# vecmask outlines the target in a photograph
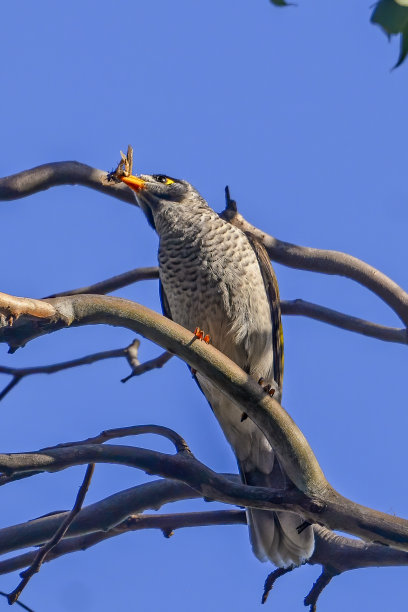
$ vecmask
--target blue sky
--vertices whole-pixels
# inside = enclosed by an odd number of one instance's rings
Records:
[[[115,1],[55,3],[22,1],[3,5],[0,25],[2,130],[0,172],[3,176],[47,162],[74,159],[109,171],[117,163],[119,150],[134,145],[136,171],[162,173],[190,180],[217,211],[223,208],[226,183],[247,219],[283,240],[352,253],[384,271],[403,287],[408,287],[407,252],[406,120],[407,66],[391,72],[398,55],[397,41],[389,44],[379,29],[369,24],[370,3],[316,1],[281,10],[262,0],[255,2]],[[305,318],[284,318],[286,360],[283,403],[307,437],[330,482],[345,496],[378,509],[406,517],[406,348],[355,335]],[[43,566],[21,598],[37,612],[112,610],[230,610],[241,612],[258,609],[263,582],[270,568],[253,558],[244,526],[183,530],[167,541],[156,531],[128,535]],[[196,456],[217,471],[236,471],[235,461],[207,405],[178,359],[159,370],[123,385],[118,381],[129,372],[126,362],[115,360],[63,373],[24,380],[1,405],[1,443],[4,451],[24,451],[93,435],[106,428],[151,422],[170,426],[185,437]],[[138,209],[84,188],[67,186],[1,205],[1,291],[35,297],[94,282],[132,268],[156,263],[157,239]],[[302,272],[275,265],[283,299],[304,298],[381,323],[399,326],[398,318],[376,297],[347,279]],[[404,609],[406,568],[353,571],[335,580],[321,598],[319,611]],[[2,526],[71,506],[85,470],[77,467],[65,473],[44,476],[1,489]],[[10,365],[38,365],[129,344],[134,336],[125,330],[97,327],[64,331],[39,340],[11,356],[0,346],[0,362]],[[320,570],[307,567],[280,581],[266,606],[282,612],[303,610],[302,601]],[[144,480],[144,476],[131,469],[98,465],[87,501],[91,502]],[[121,290],[118,294],[160,310],[156,283],[151,281]],[[165,442],[149,437],[132,442],[170,451]],[[143,339],[140,354],[144,361],[160,351]],[[13,590],[18,576],[0,577],[0,590]],[[199,509],[203,505],[197,500],[174,509]]]

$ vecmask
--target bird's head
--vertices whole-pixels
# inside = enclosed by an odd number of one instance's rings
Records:
[[[143,211],[150,225],[156,230],[156,217],[166,210],[173,209],[177,206],[186,205],[190,207],[195,204],[203,205],[207,206],[205,201],[191,184],[186,181],[169,177],[161,174],[149,175],[136,176],[131,175],[119,177],[123,182],[134,191],[137,202]]]

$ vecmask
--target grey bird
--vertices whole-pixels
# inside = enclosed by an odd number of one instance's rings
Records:
[[[162,175],[121,176],[124,183],[134,190],[137,202],[160,239],[159,251],[160,291],[164,314],[187,329],[194,330],[197,326],[209,334],[213,345],[230,358],[257,381],[261,378],[276,391],[274,396],[280,401],[283,370],[283,347],[279,298],[277,283],[270,261],[264,248],[257,240],[220,217],[188,182]],[[236,455],[242,480],[249,485],[282,488],[289,482],[279,464],[278,458],[261,430],[243,413],[242,409],[218,390],[209,379],[197,372],[197,380]],[[247,514],[253,551],[260,561],[270,560],[279,567],[301,564],[311,556],[314,546],[313,529],[309,526],[299,533],[297,529],[305,520],[301,517],[289,512],[248,509]]]

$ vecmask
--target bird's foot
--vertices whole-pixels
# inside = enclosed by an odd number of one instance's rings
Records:
[[[203,330],[202,330],[198,327],[196,327],[194,331],[194,333],[195,337],[201,340],[205,340],[203,341],[208,344],[210,343],[210,336],[209,334],[205,334]]]
[[[263,390],[267,393],[272,397],[275,393],[276,389],[270,384],[265,384],[265,380],[261,377],[258,381],[258,383],[261,387],[262,385]]]

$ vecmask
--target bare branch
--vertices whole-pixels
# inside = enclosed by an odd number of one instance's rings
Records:
[[[71,466],[87,463],[113,463],[141,469],[145,472],[183,481],[197,491],[205,498],[235,505],[274,510],[284,510],[304,516],[311,524],[317,522],[325,525],[332,529],[341,529],[366,540],[376,541],[403,550],[408,550],[408,521],[363,507],[342,497],[334,491],[326,492],[309,497],[296,489],[277,491],[268,488],[249,486],[230,481],[212,471],[186,451],[181,451],[174,455],[169,455],[145,449],[125,446],[85,444],[79,444],[74,446],[49,448],[35,453],[0,455],[0,467],[5,473],[32,470],[59,471]]]
[[[0,401],[19,383],[22,378],[21,376],[15,375],[14,375],[12,379],[5,387],[0,393]]]
[[[299,315],[311,318],[351,331],[385,341],[406,344],[408,343],[407,329],[384,326],[333,310],[326,307],[299,299],[293,300],[281,300],[282,315]],[[137,282],[144,280],[151,280],[159,278],[159,267],[150,267],[146,268],[137,268],[88,286],[53,294],[44,299],[73,295],[88,294],[96,294],[103,295]]]
[[[197,340],[196,336],[175,323],[136,303],[117,298],[86,295],[54,299],[46,302],[54,314],[47,320],[38,322],[21,316],[12,327],[0,328],[0,339],[18,347],[30,339],[68,325],[96,324],[105,323],[127,327],[177,354],[193,368],[211,379],[218,388],[239,404],[263,432],[276,451],[285,471],[298,490],[277,493],[251,487],[235,491],[233,495],[225,495],[226,482],[219,482],[213,472],[207,472],[205,467],[183,457],[180,465],[180,456],[167,456],[140,449],[120,447],[81,446],[75,456],[68,456],[73,448],[47,450],[46,454],[12,455],[2,457],[1,465],[5,473],[35,470],[54,471],[70,465],[103,461],[126,464],[170,478],[182,479],[206,497],[234,504],[273,509],[279,508],[295,511],[311,522],[318,522],[332,529],[341,529],[360,537],[403,549],[408,548],[408,522],[360,506],[342,497],[328,483],[306,439],[277,401],[262,390],[260,386],[234,363],[213,347]]]
[[[36,554],[31,566],[20,575],[22,579],[17,587],[9,594],[7,598],[10,605],[16,602],[25,587],[34,574],[39,572],[40,568],[50,551],[61,541],[75,517],[80,511],[90,484],[94,470],[95,465],[91,464],[87,467],[85,477],[77,495],[75,503],[71,511],[59,527],[50,541],[45,544],[41,548]]]
[[[131,379],[132,377],[141,375],[145,373],[154,369],[162,368],[174,355],[171,353],[166,351],[157,357],[151,360],[145,362],[134,367],[132,373],[120,381],[124,383]]]
[[[93,533],[65,539],[54,548],[47,557],[46,561],[74,552],[85,550],[103,541],[128,532],[149,529],[160,529],[165,537],[170,537],[176,529],[201,526],[224,525],[246,524],[246,513],[241,510],[226,510],[224,511],[213,511],[151,515],[130,515],[127,519],[110,530],[104,532],[100,531]],[[0,575],[8,573],[24,568],[33,562],[36,552],[29,552],[0,562]]]
[[[45,299],[71,295],[86,294],[98,294],[103,295],[137,282],[145,280],[150,280],[159,278],[158,267],[146,267],[144,268],[137,268],[94,284],[87,286],[67,291],[56,293],[49,296]]]
[[[122,348],[120,349],[115,349],[92,354],[76,359],[49,365],[21,368],[16,368],[0,365],[0,373],[7,374],[20,377],[20,378],[31,375],[38,374],[52,374],[63,370],[94,363],[103,360],[120,357],[126,357],[127,348]]]
[[[232,399],[245,407],[243,411],[262,429],[277,452],[289,477],[300,490],[312,492],[315,488],[319,491],[330,488],[314,455],[303,435],[277,401],[272,398],[250,377],[214,347],[198,340],[192,333],[166,318],[142,306],[130,301],[113,297],[85,295],[52,299],[46,302],[33,300],[34,302],[45,303],[54,311],[48,321],[34,321],[21,318],[11,327],[0,327],[0,341],[6,341],[14,349],[24,344],[31,339],[67,326],[104,323],[126,327],[161,345],[170,352],[177,354],[193,368],[212,379],[220,390],[227,393]]]
[[[65,162],[55,162],[38,166],[0,179],[0,200],[13,200],[28,196],[55,186],[68,185],[82,185],[104,193],[136,206],[135,199],[131,190],[122,183],[111,182],[107,181],[107,172],[75,161],[67,161]]]
[[[385,274],[359,259],[343,252],[299,246],[278,239],[263,232],[246,221],[236,210],[236,206],[229,205],[231,198],[227,193],[227,208],[221,215],[245,231],[252,233],[264,244],[272,260],[290,267],[328,274],[334,274],[347,277],[370,289],[390,306],[399,316],[406,326],[408,326],[408,294]],[[23,197],[54,186],[68,184],[80,184],[103,192],[136,206],[136,201],[131,190],[123,184],[108,180],[105,172],[74,161],[70,162],[57,162],[43,165],[0,179],[0,200],[11,200]]]
[[[281,300],[282,315],[299,315],[311,318],[351,331],[385,341],[406,344],[408,343],[407,329],[384,326],[333,310],[326,307],[299,299],[293,300]],[[144,280],[151,280],[159,278],[159,270],[157,266],[147,268],[137,268],[89,286],[53,294],[44,299],[73,295],[86,294],[107,294],[136,282]]]
[[[270,573],[265,581],[263,593],[261,601],[262,604],[266,603],[268,596],[274,585],[277,580],[284,575],[296,569],[296,566],[292,565],[288,567],[281,567],[276,569]]]
[[[69,553],[84,550],[105,540],[130,531],[145,529],[160,529],[167,538],[175,529],[198,526],[246,524],[246,512],[234,510],[154,515],[130,514],[126,519],[110,528],[102,531],[98,518],[109,513],[109,507],[115,505],[126,513],[123,503],[138,497],[145,500],[146,507],[151,499],[150,489],[160,504],[184,498],[197,496],[192,490],[178,483],[165,481],[157,481],[146,485],[140,485],[128,491],[124,491],[81,510],[76,522],[80,521],[82,515],[87,514],[87,521],[82,520],[82,534],[77,528],[75,532],[80,534],[66,538],[54,548],[47,557],[47,561]],[[323,565],[323,575],[332,577],[355,568],[377,566],[398,566],[408,565],[408,554],[391,548],[365,543],[338,535],[318,525],[314,525],[315,539],[315,551],[307,563]],[[19,526],[9,528],[8,542],[13,539],[13,529],[20,535],[23,530],[26,535],[25,541],[20,538],[18,549],[33,544],[33,537],[26,537],[30,532],[35,531],[37,538],[34,542],[39,543],[41,535],[38,531],[38,523],[41,522],[43,531],[47,522],[62,521],[64,514],[46,516]],[[12,572],[31,564],[37,553],[29,552],[0,562],[0,574]],[[277,569],[269,575],[266,581],[262,600],[263,604],[276,580],[295,568]],[[320,579],[309,595],[308,605],[312,605],[312,598],[322,591],[317,589],[327,585]],[[171,500],[167,494],[172,491],[173,495]],[[95,522],[91,529],[92,517]]]
[[[34,612],[34,610],[26,605],[19,601],[15,602],[15,603],[23,609],[29,612]],[[6,598],[8,598],[8,594],[2,591],[0,591],[0,595]],[[23,565],[22,567],[24,567]]]
[[[408,344],[408,333],[407,329],[384,326],[333,310],[320,305],[305,301],[301,299],[297,299],[292,301],[282,300],[281,305],[282,314],[287,315],[299,315],[304,316],[327,323],[334,326],[384,341],[404,344]]]
[[[66,535],[67,538],[81,537],[90,533],[101,532],[105,533],[113,529],[133,514],[138,514],[148,509],[158,510],[165,504],[187,499],[193,499],[200,497],[198,493],[183,483],[169,480],[156,480],[121,491],[90,505],[82,509],[73,522]],[[22,523],[0,529],[0,554],[4,554],[21,549],[42,544],[50,539],[70,512],[60,513],[50,514]],[[0,562],[0,574],[3,566]]]
[[[324,589],[330,582],[334,576],[339,575],[335,572],[332,572],[329,568],[324,567],[322,572],[314,584],[309,594],[305,597],[304,604],[306,605],[310,605],[310,612],[316,612],[316,607],[317,601],[320,595]]]
[[[263,243],[271,259],[286,266],[304,270],[342,276],[352,279],[372,291],[393,309],[407,327],[408,325],[408,294],[396,283],[380,271],[354,256],[338,251],[305,247],[282,241],[260,230],[248,222],[238,213],[227,209],[222,216],[241,229],[254,235]]]
[[[24,368],[16,368],[0,365],[0,373],[12,375],[13,379],[0,393],[0,401],[16,386],[21,379],[27,376],[37,374],[52,374],[63,370],[94,363],[103,360],[120,357],[125,357],[133,371],[126,377],[120,381],[125,382],[135,376],[141,375],[154,369],[162,368],[171,358],[173,354],[168,352],[164,352],[157,357],[140,364],[138,358],[138,349],[141,342],[136,338],[129,346],[122,349],[116,349],[97,353],[73,360],[49,365]],[[0,478],[0,487],[1,485],[1,476]]]

